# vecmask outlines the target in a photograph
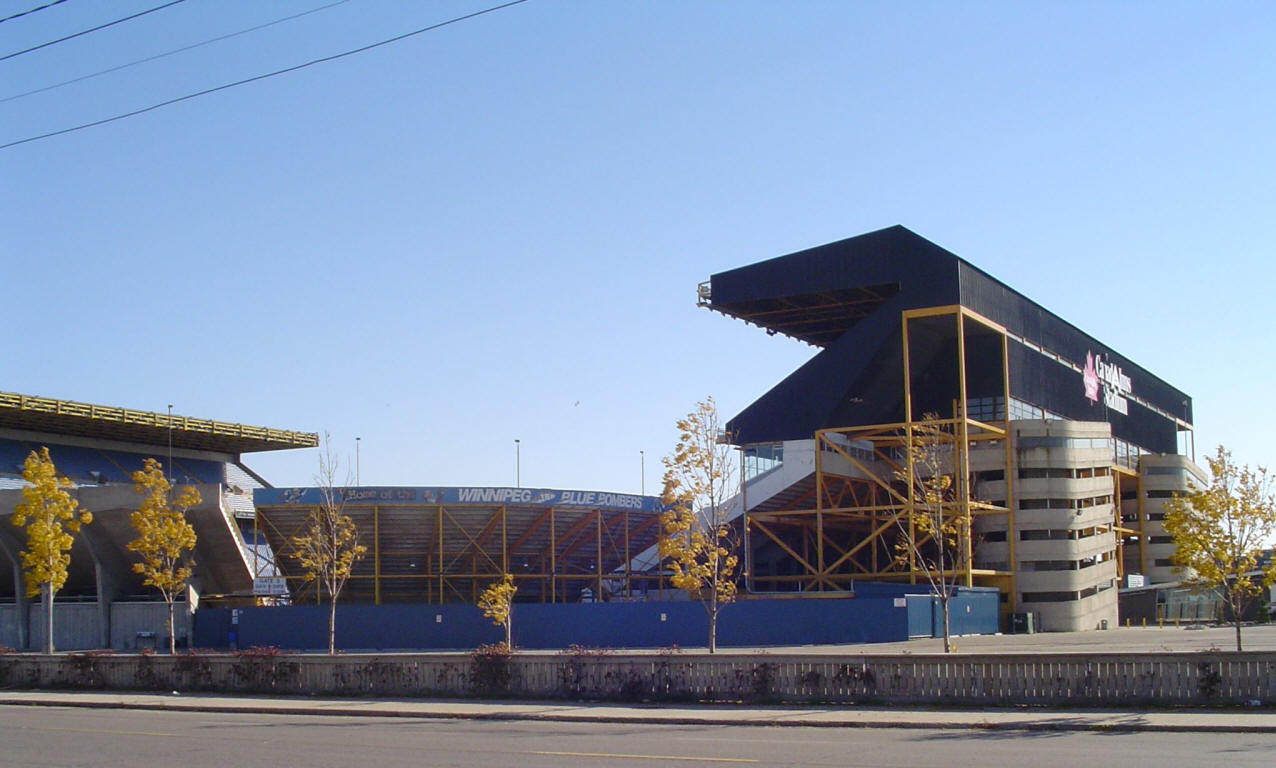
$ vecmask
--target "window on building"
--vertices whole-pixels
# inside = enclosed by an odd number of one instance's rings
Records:
[[[1078,569],[1078,562],[1069,560],[1045,560],[1043,561],[1022,561],[1020,565],[1022,570],[1027,571],[1066,571]]]
[[[981,398],[972,398],[967,401],[967,417],[975,420],[987,422],[992,421],[999,421],[1004,419],[1005,409],[1005,402],[1003,397],[985,397]]]
[[[1073,470],[1065,468],[1019,468],[1018,473],[1019,479],[1063,478],[1069,478],[1073,477]]]
[[[1077,532],[1073,530],[1063,529],[1032,529],[1028,530],[1020,530],[1020,541],[1049,540],[1066,540],[1070,539],[1075,540],[1077,537]]]
[[[745,479],[750,480],[782,464],[783,460],[783,443],[778,443],[745,446],[743,453]]]
[[[1066,591],[1051,591],[1049,592],[1026,592],[1022,593],[1022,602],[1031,603],[1068,602],[1078,599],[1076,592]]]

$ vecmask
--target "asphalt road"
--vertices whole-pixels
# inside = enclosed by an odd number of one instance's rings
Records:
[[[549,723],[160,712],[0,706],[0,766],[127,766],[139,768],[223,768],[228,765],[305,766],[309,768],[429,768],[451,766],[470,768],[603,768],[633,766],[840,766],[844,768],[901,768],[931,764],[951,768],[1028,765],[1037,768],[1121,763],[1122,768],[1189,766],[1226,763],[1229,768],[1268,767],[1276,750],[1276,734],[1090,733],[888,729],[841,729],[647,725],[604,723]]]

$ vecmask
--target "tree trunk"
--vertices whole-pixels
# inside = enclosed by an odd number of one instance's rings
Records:
[[[44,653],[49,654],[54,653],[53,632],[53,594],[50,582],[45,582],[40,585],[44,610],[45,627],[44,638]]]
[[[512,641],[512,620],[508,614],[504,624],[506,648],[508,652],[513,650]]]
[[[169,640],[169,645],[170,655],[175,655],[175,619],[174,600],[170,599],[168,602],[168,618]]]
[[[949,601],[947,597],[941,597],[940,601],[943,627],[943,644],[945,653],[951,653],[952,649],[951,640],[949,614]]]
[[[709,612],[709,626],[708,653],[713,654],[716,650],[716,630],[717,608],[715,605]]]
[[[1238,652],[1242,651],[1242,619],[1241,615],[1242,607],[1239,600],[1233,599],[1232,604],[1233,618],[1235,627],[1236,643],[1236,649]]]
[[[329,606],[329,616],[327,636],[327,651],[329,655],[335,655],[335,599],[331,599]]]

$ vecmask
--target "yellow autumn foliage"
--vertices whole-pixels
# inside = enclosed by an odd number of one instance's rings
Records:
[[[47,584],[51,594],[59,591],[66,581],[74,533],[94,519],[89,511],[79,509],[79,503],[67,491],[74,486],[67,478],[58,475],[47,447],[42,447],[39,453],[32,451],[23,463],[23,478],[28,484],[21,489],[22,501],[17,504],[11,519],[14,526],[26,528],[27,545],[20,553],[27,598],[40,594],[41,585]]]
[[[658,553],[669,570],[671,583],[704,605],[709,619],[708,649],[715,652],[717,619],[720,608],[736,599],[739,561],[737,535],[727,519],[727,501],[736,492],[733,447],[720,422],[714,401],[711,397],[697,404],[695,410],[676,422],[679,438],[672,453],[663,459],[665,469],[662,496],[665,511],[660,518]]]
[[[477,605],[482,611],[484,616],[505,629],[507,647],[511,647],[512,642],[511,621],[513,599],[517,589],[510,574],[505,573],[500,581],[493,582],[480,594]]]
[[[1235,629],[1237,650],[1242,650],[1241,626],[1246,604],[1276,580],[1276,559],[1269,559],[1264,569],[1259,567],[1263,550],[1276,534],[1276,494],[1273,489],[1276,479],[1269,476],[1265,467],[1238,466],[1224,447],[1219,445],[1215,456],[1207,458],[1212,478],[1208,485],[1201,487],[1193,483],[1186,494],[1177,494],[1165,504],[1164,528],[1176,547],[1170,561],[1183,573],[1185,583],[1198,589],[1218,588],[1229,605]]]
[[[193,561],[188,555],[197,542],[194,527],[186,519],[186,511],[200,503],[201,497],[197,489],[188,484],[174,491],[173,485],[165,475],[161,463],[152,458],[147,458],[142,469],[132,474],[134,490],[143,496],[138,508],[130,514],[130,522],[139,535],[126,545],[127,549],[137,554],[141,560],[132,564],[133,571],[143,576],[143,584],[156,588],[170,604],[188,582],[192,574]]]

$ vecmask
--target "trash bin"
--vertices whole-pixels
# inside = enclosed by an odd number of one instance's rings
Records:
[[[142,631],[137,633],[136,638],[136,647],[139,649],[145,648],[156,649],[156,633],[151,631]]]
[[[1100,623],[1100,630],[1107,630],[1109,627],[1109,623],[1107,619],[1102,619]]]

